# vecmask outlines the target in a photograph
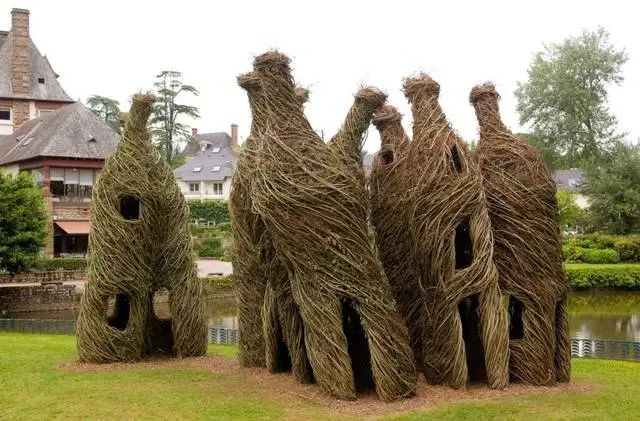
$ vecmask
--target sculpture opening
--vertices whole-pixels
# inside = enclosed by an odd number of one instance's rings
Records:
[[[107,321],[108,325],[114,328],[122,331],[126,329],[129,321],[130,311],[130,297],[126,294],[116,294],[113,305],[111,311],[107,310]],[[107,302],[111,301],[108,298]]]
[[[509,318],[509,339],[511,340],[524,339],[523,313],[524,307],[522,302],[515,297],[510,295],[509,300],[509,306],[508,310]]]
[[[360,316],[355,306],[354,302],[348,299],[342,299],[342,319],[343,329],[347,342],[349,355],[352,367],[355,386],[357,392],[372,390],[374,386],[373,376],[371,366],[371,356],[365,332],[362,326]]]
[[[479,306],[480,294],[474,294],[462,300],[458,306],[462,329],[463,338],[465,345],[466,360],[469,378],[471,382],[486,382],[487,379],[484,350],[480,329]]]
[[[286,372],[291,371],[292,367],[291,357],[287,346],[284,340],[282,329],[280,325],[278,325],[276,334],[277,336],[277,363],[276,372]]]
[[[150,347],[147,351],[148,354],[172,354],[174,351],[174,338],[172,328],[172,320],[170,306],[168,311],[159,307],[156,295],[166,296],[169,291],[165,288],[159,288],[149,295],[151,309],[150,313],[148,341]]]
[[[450,148],[450,152],[451,162],[453,168],[457,173],[461,173],[463,168],[462,169],[462,164],[459,151],[457,146],[454,146]]]
[[[140,200],[132,196],[127,195],[120,198],[120,212],[123,218],[127,220],[136,220],[140,219]]]
[[[471,239],[470,230],[469,218],[467,217],[461,221],[456,228],[454,241],[455,253],[455,269],[458,270],[466,268],[472,264],[473,258],[473,247]]]

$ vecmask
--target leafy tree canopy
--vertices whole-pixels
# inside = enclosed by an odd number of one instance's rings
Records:
[[[608,32],[599,27],[596,31],[585,31],[579,36],[569,38],[559,44],[551,44],[536,55],[528,70],[528,80],[518,84],[515,94],[521,124],[527,124],[532,128],[533,144],[540,149],[549,164],[555,167],[579,167],[587,161],[597,160],[625,136],[617,131],[617,119],[611,113],[608,106],[608,88],[612,85],[618,85],[623,81],[622,67],[627,60],[626,51],[616,49],[610,42]]]
[[[40,188],[36,186],[30,173],[23,172],[14,177],[10,174],[0,172],[0,268],[11,273],[17,273],[30,267],[35,261],[44,245],[47,233],[47,223],[48,219]]]

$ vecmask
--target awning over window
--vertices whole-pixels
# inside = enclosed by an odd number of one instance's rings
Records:
[[[84,235],[89,234],[90,228],[90,221],[56,221],[55,224],[67,234],[74,235]]]

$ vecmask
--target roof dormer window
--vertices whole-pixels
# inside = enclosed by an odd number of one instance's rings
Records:
[[[45,78],[41,77],[39,78],[38,79],[38,83],[41,84],[45,84]]]
[[[219,169],[222,167],[218,166],[214,166],[211,171],[213,172],[217,172],[221,170]]]
[[[216,147],[214,148],[213,148],[212,152],[215,153],[219,153],[220,151],[220,147]]]
[[[96,137],[92,137],[88,139],[88,142],[92,143],[96,143],[97,142],[95,138]]]
[[[200,172],[202,168],[203,167],[198,166],[200,167],[194,167],[192,171],[195,172]]]

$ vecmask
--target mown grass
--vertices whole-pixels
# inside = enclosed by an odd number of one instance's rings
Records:
[[[579,263],[565,263],[565,268],[582,269],[606,269],[629,268],[640,268],[640,263],[621,263],[601,264]]]
[[[83,371],[70,369],[66,364],[75,360],[75,341],[72,336],[31,334],[0,333],[0,419],[232,419],[348,419],[347,414],[332,412],[331,408],[295,395],[277,396],[258,382],[250,382],[234,374],[215,374],[198,368],[157,366],[153,365]],[[541,419],[640,419],[640,363],[598,360],[574,360],[573,378],[579,382],[591,384],[592,391],[585,393],[534,393],[515,397],[507,396],[489,401],[467,401],[441,405],[387,418],[400,420],[437,419],[519,419],[535,417]],[[208,353],[233,358],[238,350],[235,346],[210,346]]]

